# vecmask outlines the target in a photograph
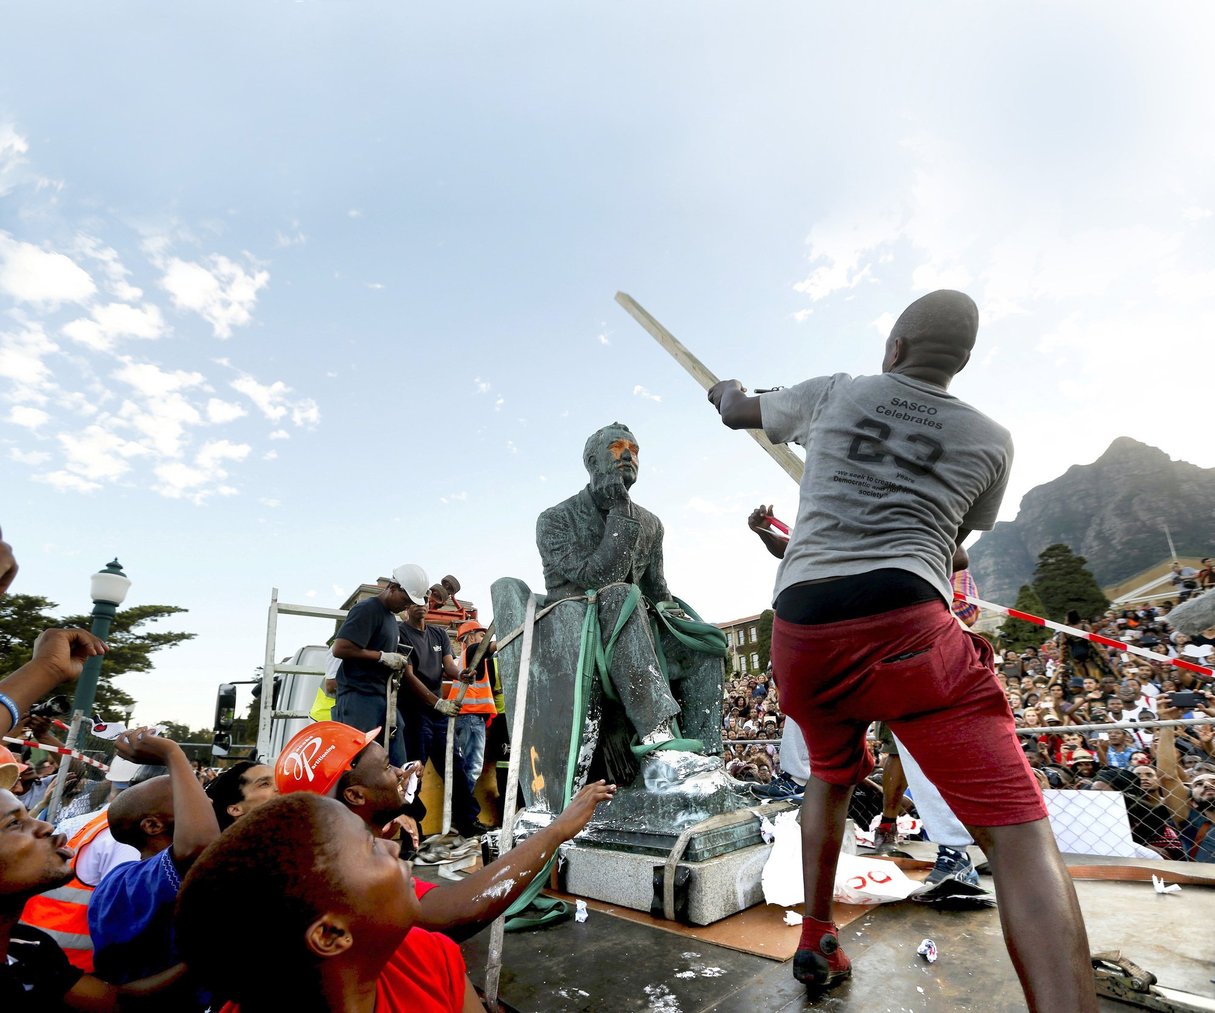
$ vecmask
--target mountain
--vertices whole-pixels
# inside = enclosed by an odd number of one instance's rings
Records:
[[[1166,524],[1180,557],[1215,555],[1215,471],[1172,459],[1162,451],[1127,437],[1118,437],[1093,464],[1072,466],[1059,478],[1030,490],[1023,498],[1015,521],[999,523],[970,549],[971,569],[984,599],[1011,606],[1021,585],[1030,582],[1039,552],[1053,543],[1065,543],[1085,559],[1099,584],[1109,587],[1167,558],[1169,551],[1164,529]]]

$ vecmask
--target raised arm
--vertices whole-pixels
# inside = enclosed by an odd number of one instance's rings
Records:
[[[1189,804],[1187,790],[1179,775],[1179,764],[1175,741],[1175,727],[1169,726],[1159,728],[1156,743],[1156,763],[1164,799],[1178,824],[1184,824],[1189,815]],[[1181,716],[1181,711],[1175,708],[1160,706],[1156,715],[1162,720],[1178,720]]]
[[[0,735],[5,735],[20,722],[20,717],[26,714],[30,706],[47,693],[63,683],[78,678],[88,657],[105,654],[106,644],[84,629],[47,629],[35,641],[32,659],[0,682]]]
[[[116,752],[124,758],[142,764],[157,764],[167,766],[171,780],[174,822],[172,852],[174,863],[183,873],[210,843],[218,838],[220,831],[210,799],[195,776],[190,762],[179,745],[172,740],[156,735],[152,729],[144,727],[122,733],[116,740]]]

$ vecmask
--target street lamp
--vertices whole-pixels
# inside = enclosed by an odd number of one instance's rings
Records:
[[[91,615],[91,632],[104,642],[108,635],[113,621],[131,586],[131,582],[116,558],[102,570],[91,576],[90,583],[90,595],[94,605]],[[96,655],[87,659],[77,682],[73,705],[73,714],[67,742],[69,748],[78,749],[83,737],[82,726],[92,713],[102,662],[102,655]],[[58,817],[70,756],[64,755],[61,759],[53,795],[48,811],[50,821],[54,822]]]
[[[102,570],[94,574],[90,580],[90,595],[94,605],[91,615],[91,632],[100,639],[104,641],[108,635],[119,606],[123,603],[132,584],[116,558]],[[73,707],[73,732],[75,735],[75,720],[77,716],[86,717],[92,713],[102,662],[102,655],[95,655],[86,660],[82,673],[77,683]]]

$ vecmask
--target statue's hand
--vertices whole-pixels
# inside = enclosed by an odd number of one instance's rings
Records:
[[[617,472],[605,477],[599,489],[605,504],[609,509],[627,510],[631,503],[628,488],[621,477]]]

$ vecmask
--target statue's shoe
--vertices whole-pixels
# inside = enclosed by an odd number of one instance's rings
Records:
[[[725,788],[737,788],[740,784],[728,776],[721,758],[695,753],[664,749],[658,749],[644,756],[640,759],[642,780],[647,790],[660,795],[675,792],[694,794],[706,794]]]

